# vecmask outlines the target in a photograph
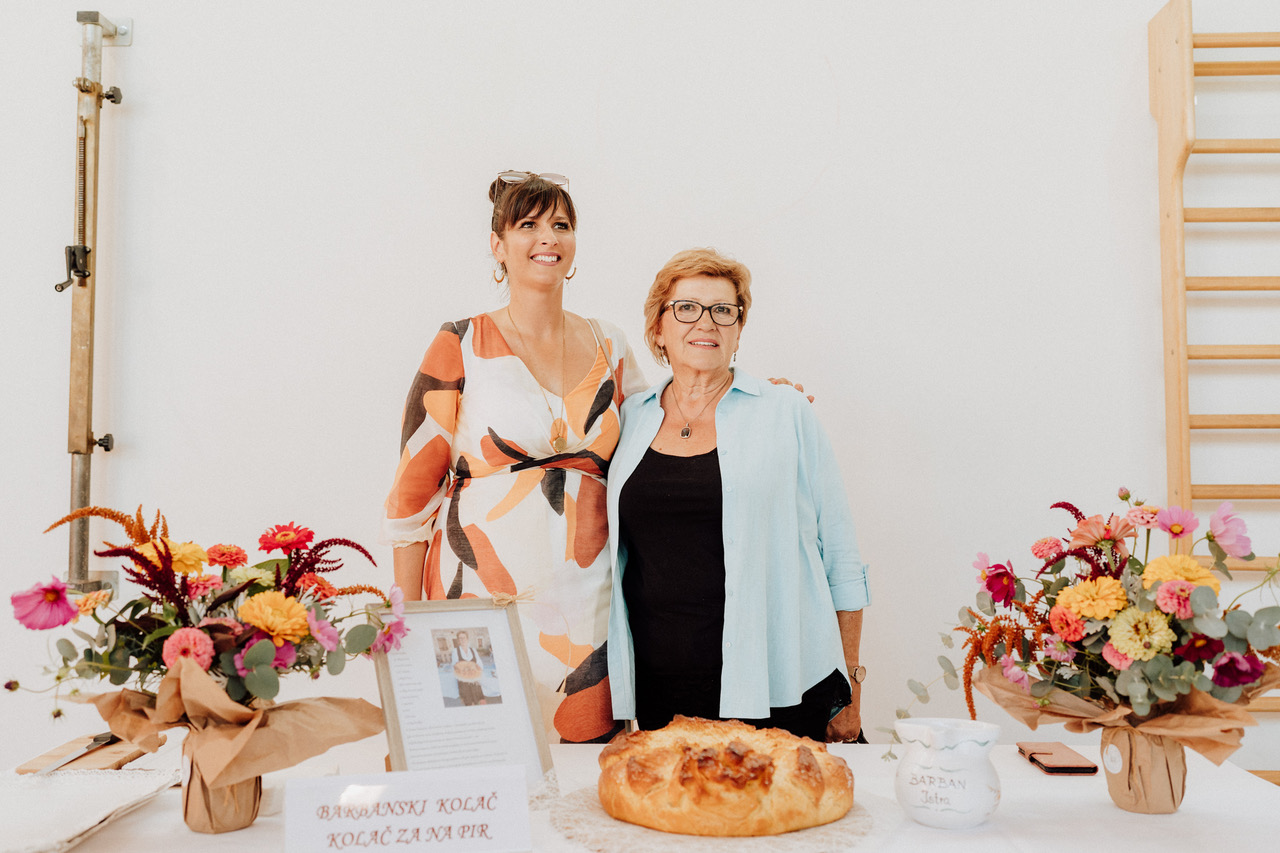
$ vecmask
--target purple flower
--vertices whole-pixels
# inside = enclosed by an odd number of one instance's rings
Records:
[[[297,655],[296,648],[292,643],[286,642],[276,648],[272,666],[278,670],[289,669],[296,661]],[[234,664],[238,674],[242,677],[248,675],[250,671],[244,667],[243,659],[246,652],[261,640],[270,640],[270,635],[258,630],[254,635],[234,657]]]
[[[1239,558],[1246,557],[1252,553],[1251,541],[1246,535],[1246,523],[1235,514],[1232,502],[1223,502],[1211,517],[1208,538],[1219,545],[1229,556]]]
[[[1189,638],[1187,642],[1174,650],[1174,654],[1184,660],[1193,662],[1210,661],[1223,651],[1224,647],[1222,640],[1199,634],[1195,634]]]
[[[1214,663],[1213,683],[1220,687],[1246,686],[1260,679],[1265,670],[1265,665],[1258,658],[1253,655],[1244,656],[1236,652],[1224,652]]]

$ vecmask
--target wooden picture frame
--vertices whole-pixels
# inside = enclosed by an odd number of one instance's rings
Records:
[[[397,650],[373,653],[390,751],[390,766],[393,771],[438,769],[447,767],[523,764],[532,789],[553,766],[516,606],[499,607],[490,599],[473,599],[406,602],[403,616],[408,631]],[[390,611],[381,607],[377,612],[385,618]]]

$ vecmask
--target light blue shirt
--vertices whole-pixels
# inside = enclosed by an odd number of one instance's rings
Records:
[[[835,610],[858,611],[870,603],[865,563],[860,559],[851,515],[831,445],[807,399],[793,388],[762,382],[737,368],[731,388],[717,404],[715,418],[723,497],[722,527],[726,576],[720,716],[755,719],[770,716],[770,708],[797,705],[806,690],[837,670],[846,671]],[[608,662],[614,717],[621,720],[635,717],[634,651],[621,579],[627,563],[618,514],[619,495],[660,428],[664,415],[659,398],[670,378],[643,392],[626,397],[622,410],[622,434],[608,471],[607,505],[613,577],[608,646]]]

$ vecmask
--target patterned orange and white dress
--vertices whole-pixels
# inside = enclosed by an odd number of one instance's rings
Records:
[[[385,508],[383,539],[397,546],[429,541],[423,596],[429,599],[487,597],[496,592],[521,595],[520,615],[541,709],[551,742],[607,741],[619,728],[613,719],[606,666],[611,569],[609,562],[604,478],[619,437],[619,407],[626,394],[642,390],[646,385],[620,329],[595,320],[596,360],[588,373],[563,399],[564,425],[558,424],[561,399],[542,389],[487,314],[443,325],[429,347],[409,393],[403,417],[401,458]],[[568,446],[558,454],[551,445],[555,435],[567,435]]]

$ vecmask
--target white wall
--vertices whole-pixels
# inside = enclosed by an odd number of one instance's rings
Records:
[[[489,275],[487,183],[503,168],[567,173],[580,213],[578,268],[567,307],[616,321],[640,344],[640,303],[654,272],[677,249],[712,244],[752,267],[756,300],[739,361],[754,372],[803,380],[836,443],[874,585],[866,636],[865,724],[885,727],[909,697],[906,678],[932,679],[942,632],[972,595],[975,551],[1030,568],[1029,542],[1069,526],[1049,504],[1066,498],[1095,513],[1112,509],[1119,484],[1161,503],[1165,488],[1155,133],[1147,102],[1146,26],[1161,0],[1035,4],[1006,0],[809,3],[497,3],[129,2],[100,10],[135,19],[134,45],[105,50],[105,83],[123,89],[124,104],[103,109],[95,432],[115,435],[115,452],[94,454],[94,503],[163,510],[180,537],[251,544],[265,525],[291,520],[372,545],[397,454],[399,406],[422,351],[439,323],[500,305]],[[78,3],[0,1],[6,31],[0,62],[5,103],[0,128],[0,284],[3,288],[0,589],[5,595],[66,568],[66,535],[39,531],[67,510],[69,466],[65,445],[69,294],[55,294],[72,217],[74,94],[79,58]],[[50,725],[47,697],[0,696],[3,719],[24,734],[0,743],[4,768],[97,725],[86,708]],[[1216,237],[1191,262],[1192,272],[1277,274],[1275,230],[1257,226],[1243,239]],[[1219,110],[1220,134],[1280,136],[1280,89],[1274,81],[1247,81],[1244,105]],[[1218,165],[1190,176],[1187,191],[1212,200],[1228,185],[1242,204],[1277,204],[1277,166],[1255,157],[1263,182]],[[0,676],[38,683],[47,642],[0,617]],[[1199,30],[1280,30],[1273,0],[1198,4]],[[1250,317],[1256,342],[1275,342],[1275,307],[1253,297],[1192,331],[1204,341]],[[302,689],[375,695],[370,665]],[[1224,468],[1265,459],[1276,483],[1275,444],[1260,452],[1229,445],[1207,451]],[[350,579],[387,583],[391,554],[378,547],[379,569],[348,568]],[[1258,411],[1277,411],[1275,384],[1263,386],[1244,392]],[[957,694],[945,694],[915,713],[963,714]],[[1019,735],[1004,712],[982,703],[979,713]],[[1280,524],[1258,546],[1280,551]],[[116,532],[95,522],[92,542]]]

